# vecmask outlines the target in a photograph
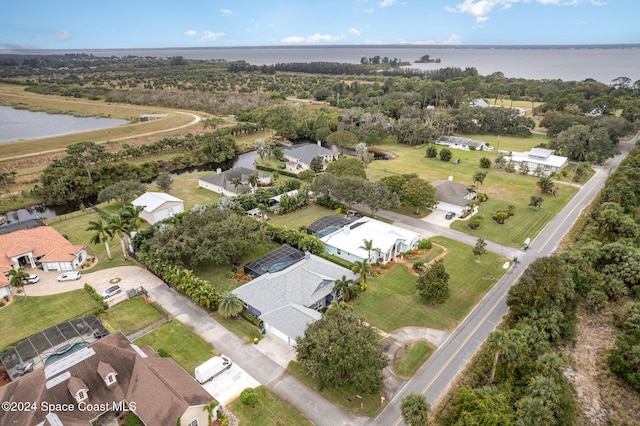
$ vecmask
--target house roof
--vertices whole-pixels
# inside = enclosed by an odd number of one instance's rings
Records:
[[[530,151],[521,153],[513,152],[511,156],[511,161],[516,162],[527,162],[549,167],[562,168],[568,163],[568,157],[554,155],[552,150],[537,148],[535,148]],[[545,156],[549,150],[552,152]],[[534,155],[531,154],[535,151]]]
[[[436,196],[439,202],[453,204],[459,206],[466,206],[466,204],[476,196],[475,192],[468,192],[469,185],[447,180],[435,180],[432,184],[436,191]]]
[[[308,165],[315,157],[320,156],[334,155],[335,153],[329,149],[323,147],[316,144],[311,144],[308,143],[304,144],[300,144],[290,148],[283,151],[285,156],[299,160],[299,161]]]
[[[77,358],[65,357],[43,369],[34,371],[0,388],[0,400],[29,401],[45,402],[49,404],[72,404],[75,410],[55,413],[64,425],[89,424],[90,420],[108,410],[80,410],[69,389],[78,390],[78,386],[87,389],[88,399],[84,401],[92,407],[98,404],[110,404],[124,400],[136,403],[136,414],[147,424],[175,424],[177,418],[183,415],[189,406],[208,404],[213,398],[170,358],[160,358],[148,347],[136,348],[121,332],[108,335],[73,354],[83,355]],[[0,424],[44,424],[47,411],[39,410],[5,411],[0,414]],[[105,369],[104,362],[117,373],[115,385],[107,386],[99,371]]]
[[[257,175],[259,179],[263,179],[269,177],[270,175],[264,172],[244,167],[237,167],[215,174],[211,174],[200,177],[199,180],[221,187],[228,191],[239,194],[251,187],[248,184],[248,177],[251,175]],[[233,184],[231,180],[238,178],[243,183],[236,188]]]
[[[421,239],[420,234],[389,224],[367,217],[363,217],[320,239],[325,244],[347,252],[363,259],[368,258],[368,251],[362,248],[364,240],[373,240],[373,247],[379,249],[384,253],[390,252],[398,240],[402,241],[408,244],[417,239]]]
[[[10,258],[21,255],[31,253],[34,258],[38,258],[42,262],[65,262],[72,261],[80,251],[87,247],[83,245],[75,245],[70,242],[50,226],[40,226],[35,228],[19,230],[8,234],[0,235],[0,271],[4,272],[13,267],[14,263]]]
[[[260,319],[266,323],[268,323],[291,338],[295,339],[303,336],[307,326],[320,319],[322,316],[318,311],[296,304],[290,303],[267,313],[261,315]]]
[[[183,200],[165,193],[159,192],[146,192],[146,193],[137,198],[130,203],[137,207],[143,207],[145,212],[152,212],[162,205],[167,202],[178,202],[182,204]]]
[[[469,102],[470,106],[475,107],[477,107],[486,108],[490,106],[484,99],[479,98],[471,101]]]
[[[268,272],[238,288],[232,291],[239,299],[258,310],[261,314],[265,314],[291,303],[309,307],[328,295],[332,293],[335,280],[345,276],[349,279],[357,279],[356,274],[345,268],[312,254],[307,253],[304,258],[284,269],[274,272]]]
[[[473,140],[468,138],[453,136],[440,136],[436,139],[436,143],[441,144],[449,145],[453,145],[472,146],[478,149],[486,145],[484,142],[480,141]]]

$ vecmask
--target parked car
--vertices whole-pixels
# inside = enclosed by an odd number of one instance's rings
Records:
[[[225,370],[231,368],[232,362],[227,356],[221,355],[222,356],[217,356],[210,359],[203,364],[195,368],[194,375],[196,380],[201,384],[205,383],[210,380],[215,376]]]
[[[445,216],[446,219],[449,220],[453,219],[455,217],[455,213],[453,212],[448,212]]]
[[[110,287],[102,293],[102,298],[105,299],[121,292],[121,289],[119,285],[115,285]]]
[[[39,276],[34,274],[32,274],[23,282],[26,284],[34,284],[38,282],[39,280]]]
[[[57,281],[61,282],[66,281],[78,280],[82,277],[79,271],[68,271],[58,276]]]

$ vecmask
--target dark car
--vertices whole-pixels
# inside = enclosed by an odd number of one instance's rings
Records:
[[[455,213],[453,212],[448,212],[445,216],[446,219],[449,220],[453,219],[455,217]]]

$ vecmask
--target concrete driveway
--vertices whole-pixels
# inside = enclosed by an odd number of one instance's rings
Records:
[[[100,294],[108,288],[116,284],[121,287],[123,293],[130,289],[142,286],[147,290],[163,284],[163,281],[145,269],[138,266],[125,266],[101,270],[94,272],[90,270],[81,273],[81,279],[73,281],[58,282],[56,278],[64,272],[47,272],[37,269],[28,268],[24,270],[29,273],[38,275],[40,279],[38,283],[24,286],[25,292],[27,296],[40,296],[57,294],[83,288],[84,284],[88,283]],[[118,277],[120,281],[114,284],[109,281]],[[12,288],[12,295],[18,295],[16,289]]]
[[[254,388],[262,385],[234,362],[229,369],[224,371],[209,381],[201,385],[216,401],[225,406],[237,398],[244,389],[249,388]]]

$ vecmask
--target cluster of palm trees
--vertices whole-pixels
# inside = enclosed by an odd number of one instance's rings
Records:
[[[367,277],[373,274],[373,270],[369,261],[372,251],[379,251],[380,249],[374,247],[372,240],[368,240],[364,239],[363,246],[358,247],[367,250],[369,256],[361,261],[355,261],[352,266],[352,272],[359,275],[357,286],[355,284],[352,279],[347,279],[345,275],[335,281],[333,290],[336,294],[341,295],[343,300],[347,302],[356,297],[357,297],[358,293],[367,289]]]
[[[118,213],[110,215],[104,214],[97,220],[88,222],[89,226],[85,230],[94,232],[89,240],[93,244],[105,243],[108,259],[112,260],[109,243],[114,237],[118,237],[124,259],[128,259],[128,251],[127,247],[130,243],[131,233],[138,230],[142,224],[142,220],[139,216],[142,207],[127,206]]]

